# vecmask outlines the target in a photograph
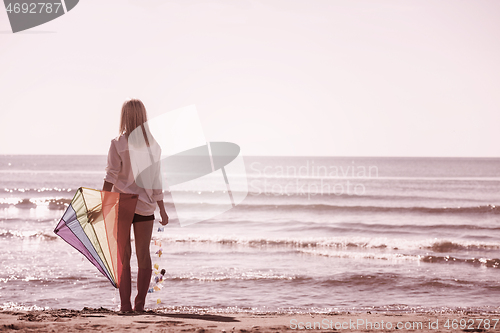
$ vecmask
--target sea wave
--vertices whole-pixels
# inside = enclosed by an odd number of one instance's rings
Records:
[[[500,251],[500,243],[496,242],[475,241],[467,240],[429,238],[412,240],[405,238],[392,238],[376,236],[347,236],[325,237],[278,237],[274,236],[258,237],[211,235],[163,233],[154,233],[153,240],[159,240],[165,243],[186,244],[198,244],[232,246],[254,248],[267,248],[282,249],[288,251],[294,251],[302,249],[312,249],[361,250],[374,249],[384,251],[411,251],[441,253],[461,253],[468,252],[487,253]],[[49,241],[59,239],[56,235],[41,228],[36,228],[32,230],[26,231],[0,229],[0,238],[40,239]],[[484,229],[496,230],[499,228],[477,227]]]
[[[426,214],[482,214],[486,213],[493,214],[500,214],[500,207],[492,204],[475,206],[461,207],[433,207],[411,206],[407,207],[395,206],[357,206],[321,204],[282,204],[278,205],[274,204],[258,204],[254,205],[246,204],[239,204],[238,208],[244,208],[253,209],[257,208],[271,210],[294,211],[305,210],[309,211],[324,212],[349,213],[354,212],[379,213],[403,213]]]
[[[4,230],[0,230],[0,239],[16,238],[25,239],[35,239],[48,240],[50,241],[55,240],[58,238],[55,234],[43,232],[44,231],[26,231]]]
[[[315,230],[329,232],[350,232],[348,233],[357,232],[374,235],[377,234],[389,234],[393,235],[402,234],[429,233],[427,232],[448,231],[452,228],[455,231],[463,230],[464,232],[477,231],[496,232],[500,231],[500,225],[496,226],[491,224],[460,224],[451,222],[445,223],[441,223],[425,224],[420,221],[413,222],[411,220],[407,222],[389,223],[380,223],[372,222],[368,223],[362,222],[350,222],[324,223],[301,221],[287,221],[282,223],[288,223],[288,227],[284,226],[287,231],[294,231],[306,228],[310,231]]]
[[[414,313],[427,315],[431,314],[436,315],[450,314],[457,315],[470,315],[475,314],[479,315],[492,314],[500,314],[500,307],[491,306],[475,307],[435,307],[411,306],[404,304],[391,304],[380,306],[361,306],[351,307],[343,306],[321,307],[289,307],[272,309],[268,306],[258,307],[240,307],[236,306],[218,307],[184,306],[170,306],[160,307],[154,310],[155,312],[168,314],[173,313],[198,314],[233,314],[238,313],[264,315],[279,315],[283,314],[292,315],[296,314],[313,315],[336,315],[344,313],[361,314],[368,313],[381,313],[385,315],[391,314],[396,315],[410,313]]]
[[[44,207],[55,210],[62,210],[66,209],[71,202],[72,199],[66,198],[38,198],[4,198],[0,199],[0,208],[5,208],[14,207],[20,209],[31,209],[40,207]]]
[[[270,272],[219,272],[207,273],[205,274],[201,273],[193,274],[195,273],[174,275],[168,274],[165,279],[169,281],[188,281],[186,280],[205,282],[212,282],[234,280],[276,280],[281,281],[286,280],[291,281],[293,280],[298,281],[302,281],[311,280],[314,278],[300,276],[292,274],[278,274]]]
[[[377,260],[400,261],[402,260],[407,261],[416,261],[441,264],[446,263],[461,263],[494,268],[500,268],[500,258],[460,258],[452,256],[417,255],[397,253],[378,253],[370,252],[366,253],[360,252],[334,251],[320,250],[299,250],[303,253],[313,255],[337,258],[354,259],[370,259]]]
[[[295,250],[300,249],[350,249],[354,250],[359,249],[363,250],[368,249],[408,251],[422,250],[440,253],[449,252],[482,251],[486,252],[500,250],[500,243],[491,243],[437,239],[407,240],[409,239],[393,239],[382,237],[319,237],[297,238],[290,237],[282,238],[275,238],[271,237],[263,238],[253,238],[233,236],[206,236],[166,235],[158,236],[155,234],[154,238],[163,242],[180,243],[216,244],[229,246],[266,247],[282,248]]]
[[[301,211],[321,213],[369,213],[402,214],[437,215],[452,214],[472,214],[476,215],[483,214],[500,214],[500,206],[493,204],[473,206],[443,207],[407,206],[380,206],[358,205],[339,205],[320,203],[322,204],[298,204],[283,202],[270,203],[252,202],[248,200],[236,206],[237,211],[247,210],[256,211],[271,211],[275,213],[284,212],[297,212]],[[17,208],[31,209],[41,206],[51,209],[64,209],[68,206],[72,199],[72,194],[65,197],[60,195],[52,197],[44,195],[44,197],[20,197],[0,198],[0,208],[13,206]],[[208,203],[203,203],[208,207],[220,205],[217,203]],[[192,203],[187,202],[176,202],[176,205],[189,205]],[[172,204],[170,201],[166,204]],[[198,201],[196,204],[200,205]]]

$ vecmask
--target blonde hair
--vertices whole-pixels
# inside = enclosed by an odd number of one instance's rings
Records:
[[[121,113],[120,129],[119,130],[120,134],[125,134],[128,138],[128,136],[134,129],[143,124],[147,121],[147,115],[145,107],[143,103],[138,99],[129,99],[123,103]]]
[[[123,103],[121,112],[121,116],[119,133],[128,137],[133,130],[140,126],[141,126],[147,146],[149,146],[149,142],[148,137],[146,134],[146,130],[144,125],[147,121],[147,115],[145,107],[143,103],[138,99],[129,99]]]

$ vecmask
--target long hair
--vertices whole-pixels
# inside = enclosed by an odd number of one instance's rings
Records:
[[[141,126],[147,146],[149,146],[149,142],[144,125],[147,121],[147,116],[146,109],[143,103],[138,99],[129,99],[123,103],[121,112],[121,116],[119,133],[128,137],[133,130],[140,126]]]
[[[161,149],[149,130],[147,122],[147,113],[144,105],[139,99],[131,99],[124,102],[121,113],[120,128],[120,134],[125,135],[128,141],[131,167],[133,171],[136,184],[141,187],[147,189],[162,189],[161,172]],[[139,127],[142,127],[142,136],[140,131],[133,131]]]

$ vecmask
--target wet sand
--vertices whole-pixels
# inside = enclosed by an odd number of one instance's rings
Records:
[[[203,313],[203,314],[150,311],[140,314],[123,314],[103,308],[97,309],[85,308],[81,311],[64,309],[54,310],[26,311],[0,311],[0,331],[33,332],[80,332],[84,331],[115,332],[144,330],[150,332],[291,332],[298,331],[337,332],[341,331],[360,332],[402,331],[441,332],[459,331],[470,332],[500,332],[500,314],[464,312],[432,313],[347,313],[312,314],[297,314]]]

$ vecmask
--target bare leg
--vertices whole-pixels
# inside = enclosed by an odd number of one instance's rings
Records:
[[[131,295],[131,277],[130,262],[131,252],[130,233],[130,229],[127,237],[126,232],[122,237],[124,238],[120,240],[119,246],[120,256],[122,268],[120,279],[119,291],[121,303],[120,311],[125,312],[133,312],[130,299]]]
[[[134,229],[135,243],[136,252],[138,263],[139,268],[147,269],[151,269],[152,267],[150,252],[150,246],[154,221],[155,220],[150,220],[152,221],[137,222],[133,224]]]
[[[152,221],[138,222],[133,224],[134,228],[135,242],[136,252],[139,270],[138,268],[137,288],[138,292],[136,297],[134,310],[138,312],[144,311],[145,300],[149,287],[152,271],[152,266],[150,252],[150,245],[154,221],[153,219]]]

